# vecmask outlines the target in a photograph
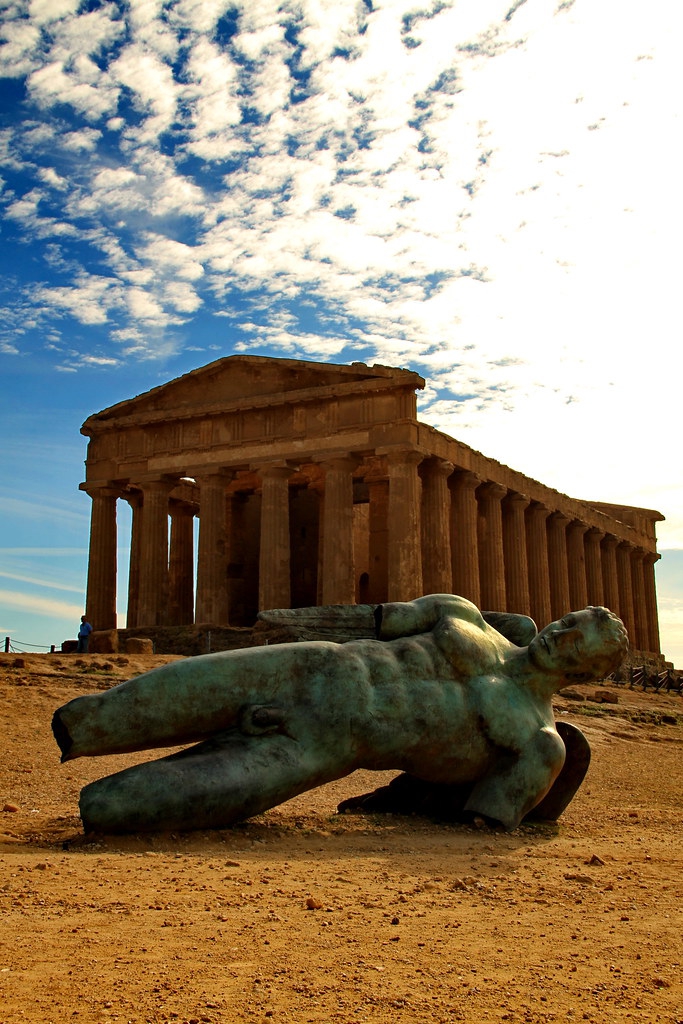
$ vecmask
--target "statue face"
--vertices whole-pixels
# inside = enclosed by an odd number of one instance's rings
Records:
[[[611,645],[604,628],[590,608],[581,611],[568,614],[558,621],[549,624],[534,637],[528,649],[530,659],[536,667],[551,674],[577,673],[586,670],[604,655]]]

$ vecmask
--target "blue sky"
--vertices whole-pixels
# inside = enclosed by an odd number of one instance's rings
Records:
[[[420,400],[420,417],[487,454],[575,497],[656,508],[667,517],[659,527],[658,579],[664,652],[683,666],[683,470],[675,442],[680,434],[680,79],[678,47],[683,14],[665,0],[442,0],[301,0],[297,2],[0,0],[0,239],[2,256],[0,358],[3,474],[0,483],[0,633],[28,645],[50,645],[72,635],[83,607],[90,500],[78,491],[86,445],[78,430],[88,415],[217,358],[239,352],[345,362],[356,359],[413,368],[429,380]]]

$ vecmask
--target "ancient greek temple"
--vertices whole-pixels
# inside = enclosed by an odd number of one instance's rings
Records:
[[[81,430],[89,438],[84,489],[92,500],[86,615],[97,630],[117,627],[117,504],[125,500],[132,510],[127,619],[128,627],[193,624],[252,625],[259,609],[407,600],[423,594],[445,592],[464,595],[483,609],[530,614],[540,626],[586,604],[606,605],[623,617],[636,650],[660,653],[654,567],[657,558],[655,524],[664,518],[656,511],[570,498],[485,456],[417,419],[416,394],[425,380],[408,370],[358,363],[343,365],[235,354],[89,417]]]

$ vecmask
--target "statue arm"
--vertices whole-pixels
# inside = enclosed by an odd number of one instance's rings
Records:
[[[376,637],[382,640],[388,640],[430,632],[445,615],[471,623],[484,629],[485,625],[480,611],[467,599],[455,595],[443,594],[436,594],[418,598],[410,602],[397,602],[378,605],[375,611]]]
[[[493,772],[485,776],[475,784],[463,810],[500,822],[508,832],[517,827],[525,816],[539,803],[550,789],[562,769],[566,753],[564,743],[554,728],[545,727],[529,741],[528,745],[511,765],[507,757],[500,756]]]
[[[520,647],[528,646],[537,633],[537,626],[533,619],[525,615],[516,613],[482,611],[482,616],[485,621],[511,642]]]

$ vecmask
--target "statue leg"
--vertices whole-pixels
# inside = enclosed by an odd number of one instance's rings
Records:
[[[317,764],[301,743],[279,733],[255,736],[246,735],[230,730],[197,745],[158,760],[137,765],[89,784],[81,791],[80,810],[85,832],[124,833],[225,827],[268,809],[302,792],[347,774],[354,767],[338,763]]]

